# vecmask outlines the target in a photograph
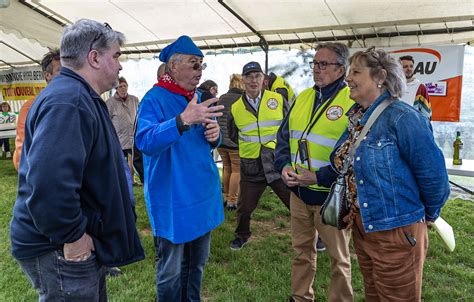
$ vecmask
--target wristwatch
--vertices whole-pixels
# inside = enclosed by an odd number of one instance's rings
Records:
[[[177,116],[176,121],[178,129],[180,132],[181,133],[185,131],[191,130],[190,129],[190,124],[182,119],[181,114]]]

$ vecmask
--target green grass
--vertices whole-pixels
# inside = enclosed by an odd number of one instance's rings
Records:
[[[233,238],[235,223],[235,212],[226,213],[225,222],[213,232],[210,259],[205,271],[203,283],[203,298],[208,301],[287,301],[290,294],[290,274],[292,251],[289,233],[289,215],[285,207],[276,199],[275,195],[267,191],[253,217],[252,225],[253,235],[251,241],[243,250],[235,252],[229,249],[229,243]],[[474,294],[474,202],[458,200],[449,201],[443,212],[443,217],[454,226],[456,237],[456,250],[452,253],[445,252],[439,240],[434,233],[430,230],[430,245],[424,273],[424,301],[471,301]],[[10,254],[9,233],[9,223],[15,198],[17,185],[17,175],[10,160],[0,160],[0,254],[0,301],[37,301],[36,294]],[[108,291],[110,301],[152,301],[155,297],[155,278],[153,241],[144,204],[142,188],[135,188],[138,218],[137,224],[146,253],[146,260],[122,268],[124,275],[108,279]],[[319,253],[318,258],[317,278],[314,286],[317,301],[326,301],[326,295],[329,284],[329,259],[327,253]],[[363,285],[356,259],[353,256],[353,286],[357,301],[363,301]]]

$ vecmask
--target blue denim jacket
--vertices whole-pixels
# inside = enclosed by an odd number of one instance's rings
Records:
[[[354,156],[354,166],[359,204],[365,232],[372,232],[392,229],[414,223],[424,218],[430,221],[435,220],[439,215],[441,207],[445,204],[450,192],[447,173],[443,154],[436,144],[434,139],[430,122],[412,107],[396,99],[376,120],[366,137],[360,144]],[[390,94],[386,92],[368,109],[360,123],[364,125],[374,110]],[[337,142],[334,150],[338,149],[341,144],[349,138],[347,129]],[[334,169],[334,163],[333,159],[335,151],[331,155],[331,161]]]

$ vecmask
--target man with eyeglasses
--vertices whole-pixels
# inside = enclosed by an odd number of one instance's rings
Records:
[[[156,238],[155,248],[158,257],[156,283],[158,301],[200,301],[200,291],[204,267],[207,262],[210,250],[211,231],[223,222],[224,216],[219,172],[210,151],[220,144],[220,129],[215,118],[222,115],[223,106],[210,106],[219,100],[214,98],[201,102],[201,93],[196,90],[204,68],[203,53],[188,36],[182,36],[162,50],[159,57],[161,61],[166,63],[165,73],[154,87],[148,91],[142,100],[138,114],[135,143],[143,156],[145,179],[144,193],[153,234]]]
[[[111,89],[117,81],[121,66],[118,59],[121,54],[120,49],[125,39],[123,34],[92,20],[82,19],[66,27],[60,41],[61,71],[38,96],[31,108],[26,119],[24,144],[19,168],[18,192],[10,228],[12,253],[38,294],[40,301],[107,301],[105,268],[125,265],[144,259],[144,253],[135,224],[134,203],[130,172],[124,159],[117,135],[108,114],[107,107],[99,95]]]
[[[18,171],[19,167],[19,162],[24,139],[25,123],[28,112],[36,98],[34,98],[24,103],[21,107],[17,122],[16,136],[15,143],[15,151],[13,155],[13,163],[16,170]],[[44,55],[41,62],[41,66],[43,73],[44,78],[47,84],[57,75],[59,74],[61,66],[60,59],[60,53],[59,49],[53,49]]]
[[[288,105],[280,94],[263,89],[264,74],[258,62],[250,62],[243,66],[242,74],[245,87],[245,92],[231,107],[228,117],[228,131],[230,139],[238,144],[240,160],[240,193],[237,208],[237,226],[235,232],[235,238],[230,244],[231,250],[239,250],[246,245],[251,235],[250,226],[251,215],[257,206],[260,197],[269,185],[289,210],[289,192],[285,185],[282,181],[279,174],[274,168],[274,151],[276,143],[276,134],[281,122],[288,111]]]
[[[319,237],[323,240],[331,260],[331,280],[328,292],[328,301],[353,301],[351,281],[351,267],[349,251],[350,232],[339,229],[321,223],[320,209],[328,194],[330,187],[338,175],[331,169],[329,157],[335,144],[348,125],[346,113],[354,103],[349,96],[349,89],[344,79],[348,65],[348,47],[340,43],[324,43],[317,46],[314,58],[310,65],[313,71],[314,86],[305,90],[296,98],[290,111],[284,120],[278,132],[277,139],[275,167],[280,172],[283,180],[291,190],[290,204],[291,208],[291,227],[292,245],[295,251],[295,256],[292,262],[292,271],[291,280],[292,296],[291,301],[314,301],[313,283],[316,271],[316,254],[315,239]]]

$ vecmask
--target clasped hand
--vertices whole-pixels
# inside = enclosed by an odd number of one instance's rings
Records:
[[[300,186],[305,187],[310,185],[317,184],[316,173],[310,170],[304,168],[299,165],[296,165],[296,172],[291,166],[287,166],[283,168],[281,177],[285,184],[289,187]]]

